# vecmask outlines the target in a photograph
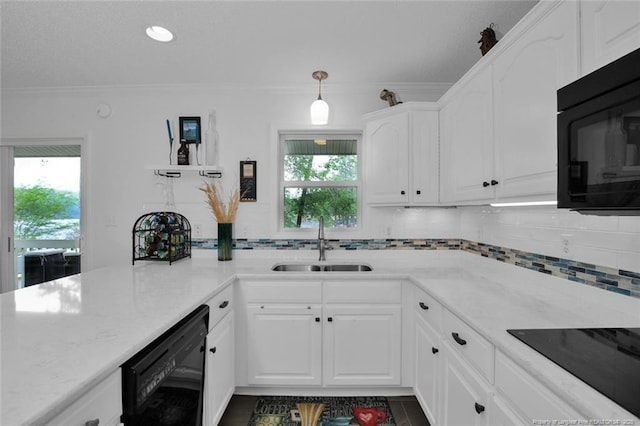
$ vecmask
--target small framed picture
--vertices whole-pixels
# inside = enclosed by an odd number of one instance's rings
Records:
[[[201,141],[201,121],[200,117],[179,117],[179,130],[180,142],[184,141],[188,144],[194,144],[199,145]]]

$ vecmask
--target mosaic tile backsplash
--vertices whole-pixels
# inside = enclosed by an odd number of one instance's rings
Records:
[[[352,250],[461,250],[542,273],[555,276],[628,296],[640,298],[640,272],[605,267],[573,260],[549,256],[460,239],[354,239],[352,240],[327,240],[327,245],[333,249]],[[317,250],[317,239],[235,239],[234,250]],[[217,249],[217,239],[192,240],[192,249]]]

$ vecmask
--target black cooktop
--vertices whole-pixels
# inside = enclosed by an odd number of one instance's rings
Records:
[[[509,329],[509,333],[591,386],[636,416],[640,417],[640,328],[577,328],[575,329]]]

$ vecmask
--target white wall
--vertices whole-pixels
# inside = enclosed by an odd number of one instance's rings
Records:
[[[613,217],[587,216],[566,210],[553,207],[503,208],[486,207],[460,207],[461,237],[465,239],[552,256],[559,257],[615,268],[624,269],[636,272],[640,271],[640,217]]]
[[[311,129],[309,122],[309,105],[316,97],[311,79],[307,88],[222,88],[204,87],[66,89],[60,90],[3,91],[2,96],[2,138],[85,137],[87,141],[87,222],[83,263],[91,268],[115,264],[125,264],[131,261],[131,230],[136,219],[144,212],[166,210],[164,190],[168,179],[156,177],[146,166],[168,164],[168,143],[165,119],[176,120],[180,116],[201,116],[205,128],[209,109],[216,109],[220,144],[220,164],[226,172],[222,182],[226,192],[237,185],[239,161],[249,158],[258,162],[258,203],[241,203],[234,232],[236,238],[275,238],[276,184],[274,142],[277,129]],[[412,209],[366,208],[363,214],[365,225],[358,238],[406,237],[421,238],[455,237],[459,229],[457,215],[441,209]],[[361,115],[388,106],[377,97],[382,87],[337,87],[326,84],[322,93],[332,109],[328,129],[362,129]],[[202,237],[216,237],[215,223],[204,202],[204,195],[197,189],[203,178],[194,175],[172,180],[177,211],[184,214],[192,224],[202,224]],[[438,99],[448,86],[436,86],[395,89],[402,101],[430,101]],[[101,118],[96,115],[97,106],[104,101],[112,107],[111,117]]]

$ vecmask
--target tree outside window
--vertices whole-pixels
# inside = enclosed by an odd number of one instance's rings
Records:
[[[283,221],[285,229],[318,227],[319,216],[323,216],[326,228],[345,228],[352,229],[358,227],[358,202],[359,184],[357,147],[358,149],[358,135],[281,135],[282,151],[282,177],[281,181],[284,201],[283,212]]]

